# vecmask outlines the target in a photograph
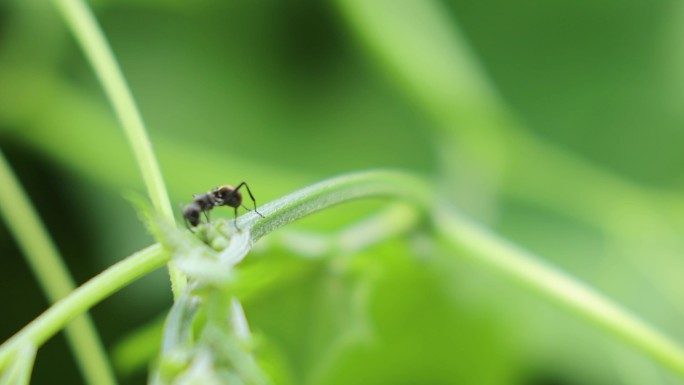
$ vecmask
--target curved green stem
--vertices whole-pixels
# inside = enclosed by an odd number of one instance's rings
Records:
[[[23,253],[44,292],[52,303],[74,291],[75,285],[71,276],[48,233],[20,185],[0,150],[0,211]],[[73,320],[66,328],[66,335],[87,383],[109,385],[116,383],[114,374],[91,318],[86,314]]]
[[[117,116],[123,127],[143,177],[150,199],[162,218],[172,223],[174,222],[173,214],[164,182],[141,116],[130,90],[109,45],[94,16],[86,4],[81,0],[54,0],[70,28],[84,51],[105,91],[108,98],[114,109]],[[170,267],[170,272],[174,297],[182,293],[185,283],[185,279],[181,273]]]
[[[387,197],[403,199],[416,204],[425,208],[429,206],[432,196],[429,186],[421,179],[408,173],[395,171],[380,170],[353,173],[325,180],[290,194],[261,206],[259,210],[266,218],[262,218],[253,212],[245,214],[239,225],[249,227],[251,241],[255,242],[263,236],[281,227],[305,216],[334,205],[359,198],[380,197]]]

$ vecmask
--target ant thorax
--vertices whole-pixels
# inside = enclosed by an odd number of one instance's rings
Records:
[[[223,205],[236,208],[242,204],[242,196],[240,192],[236,190],[233,186],[227,185],[213,189],[213,196],[216,201],[221,202],[217,206]]]

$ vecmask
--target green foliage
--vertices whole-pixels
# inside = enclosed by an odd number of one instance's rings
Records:
[[[6,166],[0,177],[0,208],[12,233],[50,301],[65,297],[36,318],[43,305],[32,291],[35,286],[2,228],[3,314],[0,328],[6,337],[28,324],[0,347],[1,384],[48,383],[73,366],[60,346],[41,347],[73,319],[108,298],[92,312],[121,382],[167,384],[216,383],[243,384],[532,384],[561,383],[680,384],[684,367],[682,348],[684,219],[681,180],[684,81],[681,42],[684,8],[677,3],[534,3],[438,1],[235,2],[99,1],[91,4],[101,28],[83,1],[56,0],[57,8],[35,1],[7,1],[0,4],[0,144],[24,189]],[[238,233],[230,210],[215,208],[211,223],[189,231],[173,223],[171,207],[215,186],[247,180],[266,219],[251,213],[237,217]],[[67,330],[81,369],[92,384],[111,382],[95,333],[79,322]],[[130,198],[151,235],[146,234],[120,191]],[[60,254],[77,282],[93,277],[74,291]],[[172,280],[152,272],[168,263]],[[381,167],[399,171],[347,172]],[[79,381],[65,373],[60,383]]]

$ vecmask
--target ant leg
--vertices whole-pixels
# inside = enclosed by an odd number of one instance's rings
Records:
[[[255,211],[255,210],[249,208],[243,204],[241,206],[246,209],[246,210],[250,212]],[[257,212],[255,212],[259,215],[263,218],[265,217],[261,214],[262,213]]]
[[[234,225],[237,231],[240,231],[239,227],[237,225],[237,221],[238,209],[236,206],[234,209]]]
[[[186,227],[190,232],[194,234],[195,232],[188,224],[188,222],[187,218],[184,218],[184,220]]]
[[[190,232],[194,234],[196,232],[189,226],[188,221],[188,220],[184,215],[184,222],[186,227]]]
[[[256,213],[263,218],[265,217],[260,213],[258,212],[255,199],[249,187],[246,182],[243,181],[236,187],[234,191],[236,191],[244,185],[246,188],[250,197],[253,202],[254,206],[254,212]]]
[[[206,220],[207,218],[207,223],[211,222],[210,221],[209,211],[207,210],[202,212],[204,213]]]

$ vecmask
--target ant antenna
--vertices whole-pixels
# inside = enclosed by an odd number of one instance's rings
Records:
[[[246,210],[251,212],[253,211],[257,214],[263,218],[265,218],[262,214],[255,210],[249,208],[243,204],[241,206],[246,209]]]

